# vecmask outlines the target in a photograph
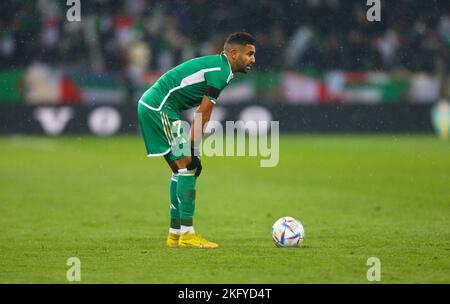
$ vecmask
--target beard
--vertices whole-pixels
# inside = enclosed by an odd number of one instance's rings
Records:
[[[238,63],[239,68],[238,72],[243,73],[247,73],[251,71],[251,66],[253,65],[249,64],[244,64],[242,60],[238,59],[237,61],[237,65]]]

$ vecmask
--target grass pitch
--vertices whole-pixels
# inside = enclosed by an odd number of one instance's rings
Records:
[[[66,283],[67,258],[78,257],[81,261],[81,283],[367,283],[367,258],[378,257],[381,262],[381,283],[450,283],[450,144],[429,136],[393,136],[291,135],[280,137],[280,164],[274,168],[260,168],[258,157],[225,157],[203,158],[204,170],[198,182],[195,224],[197,231],[207,238],[220,243],[221,248],[213,250],[171,249],[165,247],[169,211],[168,192],[170,173],[162,158],[146,159],[142,138],[132,136],[106,138],[84,137],[0,137],[0,283]],[[276,219],[286,215],[299,218],[305,226],[306,239],[300,249],[282,249],[274,247],[271,238],[271,226]]]

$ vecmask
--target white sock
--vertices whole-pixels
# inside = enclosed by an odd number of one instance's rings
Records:
[[[180,234],[180,229],[169,228],[169,233],[175,234],[179,235],[177,234]]]
[[[183,234],[188,234],[195,233],[194,227],[192,226],[185,226],[181,225],[180,233]]]

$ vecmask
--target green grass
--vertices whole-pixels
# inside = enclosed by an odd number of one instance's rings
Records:
[[[344,136],[340,135],[302,136],[291,135],[281,137],[279,166],[272,168],[259,168],[259,158],[229,157],[203,158],[204,170],[198,182],[195,223],[198,232],[222,246],[216,250],[166,249],[165,244],[168,220],[168,189],[170,173],[162,158],[146,159],[142,139],[132,136],[106,138],[84,137],[0,137],[0,283],[66,283],[67,259],[72,256],[81,258],[81,283],[366,283],[367,258],[378,257],[381,261],[381,283],[450,283],[450,144],[430,136]],[[274,247],[271,238],[271,226],[276,219],[287,215],[299,218],[304,223],[306,238],[300,249],[282,249]]]

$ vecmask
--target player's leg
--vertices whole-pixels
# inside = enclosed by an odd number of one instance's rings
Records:
[[[170,247],[178,247],[179,233],[180,226],[179,221],[179,210],[176,192],[177,187],[178,169],[173,161],[169,161],[167,157],[171,149],[173,138],[167,129],[167,125],[160,112],[149,109],[140,103],[138,106],[138,116],[141,133],[143,137],[148,157],[159,156],[164,156],[171,166],[172,174],[170,180],[169,194],[170,202],[170,222],[169,235],[167,239],[167,245]]]
[[[167,162],[171,169],[172,173],[170,181],[169,191],[170,207],[170,221],[169,232],[168,237],[166,243],[168,247],[178,247],[178,245],[180,234],[180,216],[179,203],[177,195],[178,173],[178,169],[175,163],[169,159],[166,154],[165,158]]]
[[[195,210],[196,182],[195,171],[189,171],[187,167],[192,159],[188,156],[172,161],[178,169],[178,179],[177,190],[176,194],[179,201],[180,223],[180,234],[190,233],[194,233],[193,222],[193,218]]]
[[[195,170],[188,170],[187,167],[191,161],[191,156],[187,156],[178,159],[174,159],[173,162],[178,169],[178,177],[176,194],[179,203],[180,229],[180,234],[179,247],[208,248],[217,248],[218,244],[210,242],[196,234],[193,224],[193,220],[195,211],[196,181]]]
[[[195,170],[191,171],[187,170],[187,166],[191,163],[190,153],[190,149],[185,149],[185,145],[188,141],[189,130],[184,130],[181,125],[179,120],[171,120],[165,112],[145,111],[147,110],[139,107],[139,120],[149,156],[164,156],[174,174],[178,174],[177,178],[171,178],[170,192],[171,202],[178,210],[180,226],[180,235],[178,245],[181,247],[214,248],[219,245],[207,241],[196,234],[193,227],[193,219],[195,208],[195,197],[196,183]],[[167,244],[175,244],[176,234],[177,222],[177,212],[174,210],[170,217],[174,219],[174,226],[169,228],[169,235]]]

